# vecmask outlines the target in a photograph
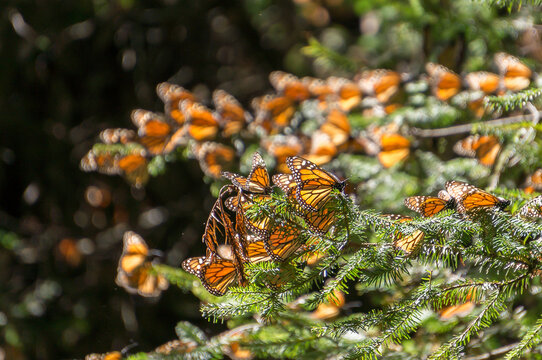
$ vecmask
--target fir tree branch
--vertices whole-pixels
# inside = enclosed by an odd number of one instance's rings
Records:
[[[429,129],[411,128],[410,133],[414,136],[425,138],[442,137],[470,133],[472,132],[473,127],[481,125],[492,126],[498,126],[522,122],[532,120],[535,116],[528,114],[520,115],[490,120],[484,122],[460,125],[437,129]]]
[[[515,344],[514,343],[515,347],[508,353],[504,359],[507,360],[518,359],[532,348],[542,342],[542,336],[541,332],[542,328],[542,318],[539,318],[534,326],[530,329],[527,332],[522,338],[520,342]]]
[[[340,68],[348,71],[353,72],[358,70],[358,66],[352,61],[348,58],[326,47],[322,44],[315,38],[309,38],[309,44],[302,49],[304,54],[326,62],[326,64],[330,67]]]
[[[542,95],[542,89],[538,88],[533,89],[529,89],[521,91],[516,93],[499,96],[489,96],[485,97],[484,102],[486,107],[493,111],[510,111],[516,109],[520,109],[530,103],[535,99]]]
[[[464,360],[482,360],[497,359],[497,357],[506,353],[519,344],[517,343],[513,343],[496,349],[484,354],[473,356],[466,357]]]

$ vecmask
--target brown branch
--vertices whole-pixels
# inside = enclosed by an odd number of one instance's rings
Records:
[[[478,124],[495,125],[505,125],[525,121],[533,120],[539,117],[541,113],[537,113],[536,116],[532,114],[527,114],[514,116],[481,122],[461,125],[453,126],[445,128],[435,129],[429,129],[411,128],[410,133],[415,136],[420,137],[432,138],[433,137],[441,137],[454,135],[466,133],[470,133],[473,127]]]
[[[483,354],[464,358],[464,360],[482,360],[497,359],[499,356],[504,354],[508,352],[518,345],[520,343],[514,343],[496,349],[487,353]]]

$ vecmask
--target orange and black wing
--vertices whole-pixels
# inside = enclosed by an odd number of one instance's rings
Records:
[[[157,85],[156,90],[157,94],[164,103],[165,113],[179,125],[183,125],[186,121],[185,114],[181,111],[180,104],[185,101],[194,102],[196,101],[195,96],[190,92],[182,87],[171,83],[164,82]]]
[[[169,284],[165,278],[162,275],[153,273],[152,266],[148,261],[135,270],[130,274],[120,271],[118,272],[116,280],[117,285],[124,287],[129,293],[138,294],[145,297],[154,297],[159,296],[162,291],[168,288]]]
[[[216,296],[222,296],[227,292],[227,288],[238,278],[238,269],[232,260],[216,258],[211,260],[205,257],[195,257],[183,261],[182,268],[186,271],[198,277],[208,292]]]
[[[453,201],[447,201],[437,197],[425,196],[413,196],[405,199],[404,204],[410,209],[417,212],[424,217],[430,217],[435,215],[444,210],[453,207]]]
[[[212,294],[216,296],[223,296],[227,291],[228,287],[234,283],[239,277],[238,266],[236,266],[234,262],[230,260],[220,259],[216,259],[203,267],[200,279],[203,286]]]
[[[490,94],[494,93],[498,90],[500,82],[499,76],[489,72],[482,71],[470,73],[465,76],[465,81],[469,88],[476,91],[481,91],[486,94]]]
[[[188,134],[197,141],[203,141],[215,139],[219,129],[219,124],[217,116],[211,110],[199,103],[184,101],[181,105],[181,109],[187,120]]]
[[[304,214],[304,218],[310,230],[320,235],[325,235],[333,225],[336,220],[336,212],[327,208],[323,208],[316,212],[309,212]]]
[[[258,213],[256,218],[246,216],[246,212],[253,206],[255,201],[261,202],[269,199],[269,195],[254,195],[252,196],[241,194],[239,198],[239,203],[238,212],[244,220],[244,224],[249,231],[259,236],[264,237],[268,236],[271,223],[271,218]]]
[[[279,93],[283,95],[289,99],[296,102],[301,102],[308,99],[311,95],[307,84],[292,74],[279,71],[274,71],[269,75],[269,79],[272,85],[277,91]]]
[[[268,172],[264,161],[259,153],[255,152],[253,156],[252,169],[248,177],[246,178],[240,175],[228,172],[224,172],[221,176],[228,178],[236,186],[247,193],[254,194],[268,194],[271,190],[271,186]]]
[[[300,205],[307,211],[317,211],[325,205],[330,198],[331,192],[335,189],[342,191],[345,185],[345,181],[340,181],[336,176],[319,167],[315,164],[301,157],[294,156],[287,159],[287,164],[293,175],[297,185],[296,197]]]
[[[377,157],[380,162],[385,168],[389,168],[398,163],[406,159],[410,154],[410,141],[406,138],[401,135],[392,133],[386,133],[381,135],[380,140],[380,151],[377,156]]]
[[[181,141],[183,137],[183,133],[182,129],[172,127],[161,114],[141,109],[137,109],[131,112],[132,121],[138,128],[139,141],[147,150],[150,154],[159,155],[171,152]]]
[[[446,190],[451,197],[455,200],[458,212],[463,213],[475,210],[491,208],[496,207],[502,210],[503,209],[510,204],[510,201],[495,196],[470,184],[459,181],[448,181],[445,185]]]
[[[217,112],[220,125],[222,128],[222,135],[225,137],[230,137],[235,134],[237,134],[243,129],[245,125],[250,119],[250,115],[246,112],[238,101],[230,94],[223,90],[215,90],[213,94],[213,100]]]
[[[412,253],[419,245],[424,239],[425,235],[421,230],[415,230],[411,233],[406,235],[400,232],[401,231],[396,231],[393,236],[394,245],[402,250],[408,254]],[[393,214],[391,215],[384,215],[390,219],[390,220],[402,222],[407,222],[412,220],[412,218],[407,216]]]
[[[136,140],[136,135],[135,131],[129,129],[119,128],[111,128],[103,130],[100,134],[99,137],[102,142],[106,144],[126,144],[132,142]]]
[[[453,149],[457,154],[470,157],[476,157],[480,163],[486,166],[492,166],[494,163],[501,149],[501,146],[498,140],[495,136],[479,135],[471,135],[455,144]]]
[[[401,78],[400,74],[394,71],[383,69],[364,71],[358,78],[358,85],[364,94],[375,97],[380,103],[387,103],[393,95],[397,93],[401,82]]]
[[[326,122],[320,127],[320,131],[321,131],[329,136],[332,143],[336,146],[340,146],[346,143],[350,139],[351,135],[351,127],[348,119],[345,113],[337,109],[332,109],[328,114],[326,118]]]
[[[282,262],[291,256],[303,243],[301,236],[300,230],[296,227],[286,222],[279,222],[274,224],[274,226],[268,238],[264,240],[265,249],[271,258],[276,261]]]
[[[541,195],[534,198],[529,201],[518,210],[518,212],[519,216],[527,218],[541,218],[542,216],[542,195]]]
[[[519,91],[527,88],[530,84],[530,79],[532,75],[532,71],[523,63],[517,58],[511,55],[502,52],[495,55],[495,62],[499,70],[505,88],[512,91]]]
[[[211,142],[206,142],[196,147],[194,152],[202,170],[205,174],[214,178],[218,179],[224,171],[233,167],[235,158],[235,152],[233,148],[219,143]]]
[[[149,249],[143,238],[139,235],[132,231],[126,231],[123,237],[123,251],[119,261],[118,268],[119,272],[121,271],[127,274],[131,274],[145,263],[149,254]]]
[[[441,65],[433,63],[428,63],[426,66],[427,74],[428,72],[430,78],[430,82],[434,96],[443,101],[446,101],[457,94],[461,89],[461,78],[451,70]]]

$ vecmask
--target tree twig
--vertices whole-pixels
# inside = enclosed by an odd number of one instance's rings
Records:
[[[418,137],[427,137],[427,138],[448,136],[471,132],[473,126],[480,123],[472,123],[470,124],[458,125],[445,128],[435,129],[429,129],[411,128],[410,131],[411,134]],[[503,118],[482,122],[482,124],[493,125],[505,125],[524,121],[535,120],[540,117],[540,112],[537,111],[536,113],[532,112],[529,114],[520,115]]]
[[[497,359],[497,357],[504,354],[508,352],[518,345],[520,343],[516,342],[496,349],[487,353],[483,354],[464,358],[464,360],[482,360]]]

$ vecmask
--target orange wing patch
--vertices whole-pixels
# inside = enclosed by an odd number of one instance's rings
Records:
[[[426,70],[429,75],[430,79],[430,83],[434,96],[443,101],[446,101],[457,94],[461,89],[461,78],[456,74],[449,69],[441,65],[433,63],[428,63],[426,66]]]

